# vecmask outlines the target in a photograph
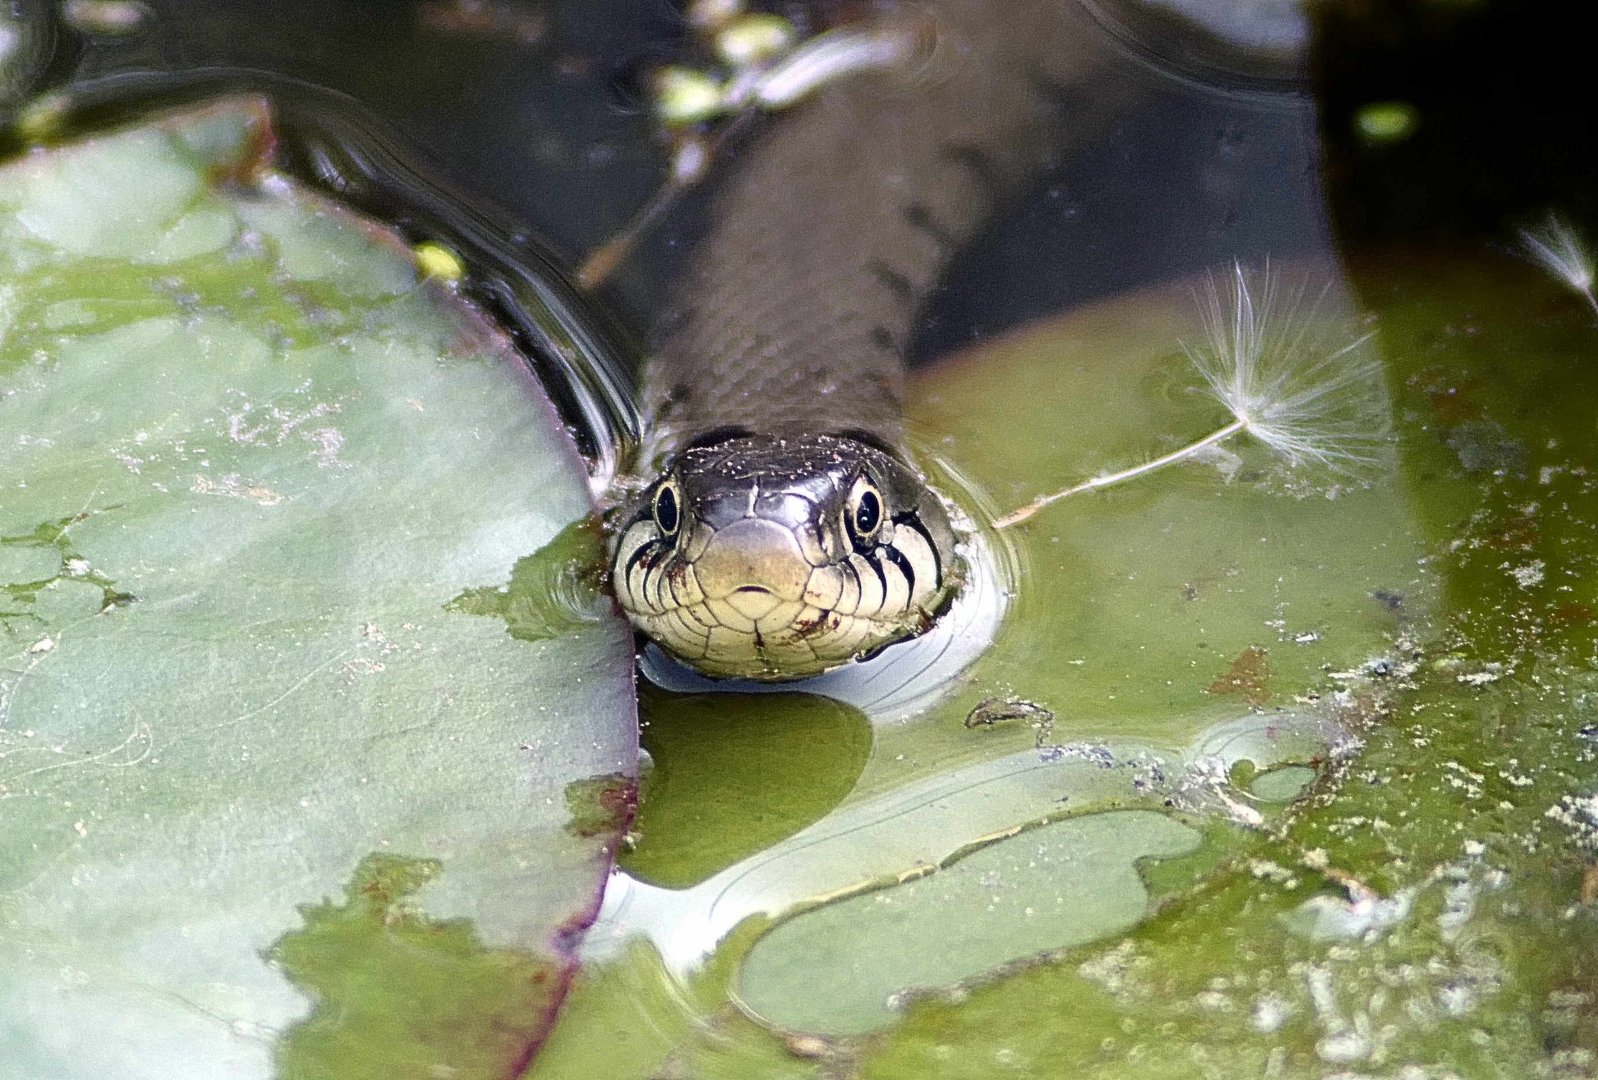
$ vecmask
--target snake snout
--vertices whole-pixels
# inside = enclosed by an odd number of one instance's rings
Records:
[[[782,601],[795,602],[803,599],[812,569],[793,532],[782,524],[759,518],[746,518],[731,523],[718,530],[693,565],[701,588],[707,598],[718,600],[724,599],[740,608],[755,607],[767,610]]]

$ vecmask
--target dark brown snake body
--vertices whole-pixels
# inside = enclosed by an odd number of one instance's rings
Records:
[[[659,478],[621,510],[612,576],[622,607],[643,632],[705,675],[777,681],[816,675],[920,633],[932,623],[958,586],[960,562],[947,510],[909,461],[903,416],[904,360],[916,316],[954,255],[1007,196],[1076,138],[1087,137],[1105,102],[1080,110],[1071,101],[1106,61],[1074,0],[929,0],[882,10],[882,27],[921,42],[896,69],[842,77],[771,121],[738,154],[716,195],[710,226],[661,321],[644,377],[643,402]]]

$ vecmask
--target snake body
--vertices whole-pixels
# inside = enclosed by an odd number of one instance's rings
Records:
[[[950,260],[1002,200],[1063,147],[1071,92],[1091,78],[1098,51],[1085,46],[1074,0],[929,0],[893,7],[876,16],[931,47],[909,51],[898,69],[846,76],[776,118],[742,150],[716,194],[709,228],[658,325],[641,395],[658,477],[619,512],[612,572],[617,598],[638,629],[706,675],[776,681],[809,677],[867,656],[929,628],[959,586],[960,561],[948,513],[907,456],[903,411],[904,361],[915,317]]]

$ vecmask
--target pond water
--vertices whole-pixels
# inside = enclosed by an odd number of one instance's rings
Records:
[[[1117,63],[1113,98],[1136,101],[1080,152],[1056,163],[959,258],[917,325],[909,420],[924,463],[969,513],[972,583],[942,630],[849,672],[778,689],[707,684],[654,654],[643,657],[640,807],[553,1036],[526,1068],[537,1076],[1598,1076],[1598,738],[1597,330],[1589,274],[1598,217],[1590,112],[1548,77],[1573,35],[1491,4],[1399,4],[1307,16],[1282,5],[1200,7],[1215,34],[1160,6],[1084,5]],[[280,163],[291,173],[418,240],[441,240],[465,259],[466,289],[531,357],[603,487],[639,436],[629,390],[641,345],[709,211],[704,190],[679,200],[597,293],[571,285],[574,268],[655,192],[666,153],[637,89],[639,71],[686,48],[683,20],[662,0],[244,4],[152,0],[124,7],[88,4],[51,38],[25,3],[0,24],[0,97],[38,130],[69,105],[70,127],[104,125],[231,89],[266,93],[278,111]],[[1227,422],[1199,360],[1245,300],[1253,298],[1268,357],[1342,354],[1379,368],[1380,378],[1333,403],[1373,438],[1357,469],[1295,466],[1247,438],[1155,475],[1061,502],[1011,530],[990,521],[1038,495],[1165,454]],[[1537,264],[1527,234],[1589,265],[1587,285]]]

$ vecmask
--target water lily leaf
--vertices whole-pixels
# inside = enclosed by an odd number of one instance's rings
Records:
[[[1250,707],[1276,707],[1322,685],[1325,674],[1387,651],[1395,633],[1424,615],[1432,603],[1429,580],[1415,562],[1424,549],[1410,500],[1380,463],[1356,479],[1312,466],[1291,469],[1244,435],[1211,456],[1055,504],[1012,530],[1024,570],[1017,605],[967,698],[994,685],[1051,708],[1058,715],[1055,738],[1093,734],[1140,735],[1166,744],[1191,737],[1192,724]],[[1216,429],[1229,418],[1186,353],[1205,339],[1200,280],[1121,298],[1024,331],[941,365],[916,384],[916,414],[1002,511],[1094,475],[1141,463]],[[1303,267],[1254,275],[1255,302],[1274,292],[1265,325],[1292,318],[1311,329],[1299,349],[1301,366],[1346,347],[1366,333],[1347,303],[1288,303],[1299,282],[1312,297],[1336,277],[1329,268]],[[1353,403],[1375,439],[1390,422],[1380,367]]]
[[[399,239],[266,171],[270,121],[259,101],[233,101],[22,158],[0,170],[0,1051],[0,1077],[510,1076],[544,1037],[627,816],[636,749],[629,632],[603,609],[578,610],[558,635],[530,640],[488,598],[516,592],[518,563],[591,510],[580,459],[506,339],[444,289],[420,280]]]
[[[776,926],[745,961],[739,981],[740,999],[757,1014],[782,1016],[785,1026],[833,1035],[870,1031],[893,1018],[892,1003],[917,989],[947,986],[1001,963],[1096,939],[1129,928],[1145,914],[1149,897],[1135,865],[1141,859],[1189,854],[1199,845],[1200,833],[1165,816],[1146,811],[1120,811],[1070,818],[985,846],[941,871],[887,889],[871,889],[791,918]],[[957,928],[942,914],[950,910],[974,915]]]

